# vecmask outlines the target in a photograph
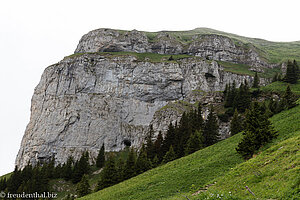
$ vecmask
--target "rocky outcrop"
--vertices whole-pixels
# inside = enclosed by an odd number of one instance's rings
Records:
[[[124,31],[109,29],[98,29],[88,33],[82,37],[74,53],[95,52],[117,52],[121,51],[142,53],[146,52],[164,54],[186,54],[193,55],[212,60],[216,60],[246,64],[252,66],[257,69],[264,67],[274,67],[274,65],[268,64],[260,55],[258,50],[255,46],[238,41],[225,36],[212,34],[204,35],[194,35],[187,41],[186,41],[178,35],[165,32],[152,33],[152,34],[135,30],[131,31]]]
[[[54,156],[57,162],[62,163],[66,161],[68,156],[72,154],[77,160],[83,151],[88,150],[94,159],[104,142],[107,151],[117,151],[124,148],[124,140],[130,141],[133,146],[139,146],[144,138],[149,124],[153,123],[156,131],[165,130],[168,123],[178,117],[178,113],[170,113],[173,111],[163,108],[170,103],[180,100],[192,103],[198,100],[194,93],[198,91],[206,92],[223,90],[226,83],[236,81],[237,85],[247,79],[251,85],[252,77],[225,72],[221,66],[215,61],[207,61],[200,58],[187,58],[175,61],[165,61],[157,62],[145,61],[141,62],[133,55],[113,55],[97,53],[88,53],[80,55],[68,57],[60,62],[45,69],[40,81],[35,89],[32,100],[30,121],[26,129],[16,161],[16,165],[22,168],[29,162],[33,164],[37,162],[46,160]],[[142,42],[132,43],[132,49],[146,49]],[[142,41],[147,39],[140,32],[132,33],[138,35]],[[81,42],[78,49],[88,47]],[[106,36],[111,41],[115,36]]]

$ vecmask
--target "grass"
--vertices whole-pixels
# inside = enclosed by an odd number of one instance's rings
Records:
[[[236,135],[207,148],[203,149],[188,156],[169,163],[114,186],[92,194],[82,198],[87,200],[94,199],[118,199],[122,200],[129,199],[169,199],[184,199],[186,195],[190,199],[218,199],[222,194],[224,199],[252,199],[253,197],[245,188],[246,185],[254,192],[259,199],[298,199],[297,192],[299,192],[299,166],[300,162],[299,158],[300,132],[300,105],[294,108],[280,113],[272,117],[271,120],[279,134],[278,138],[274,140],[269,144],[262,148],[260,153],[253,158],[245,162],[236,153],[235,148],[242,137],[240,133]],[[208,184],[215,182],[216,180],[217,184],[209,188],[208,192],[193,196],[191,194]]]
[[[178,194],[188,192],[192,189],[195,190],[199,187],[204,187],[206,183],[218,176],[224,175],[228,171],[237,164],[243,161],[237,153],[236,154],[235,148],[242,135],[237,135],[207,148],[206,148],[188,156],[151,170],[138,176],[111,187],[105,189],[82,198],[83,199],[99,199],[103,200],[108,199],[120,199],[118,200],[133,199],[137,200],[140,199],[159,199],[171,197]],[[193,185],[198,187],[193,188]]]
[[[217,61],[219,65],[220,65],[224,67],[224,71],[231,72],[236,74],[254,76],[256,72],[250,71],[251,66],[244,64],[239,64],[227,62],[221,61]],[[270,78],[274,77],[275,74],[280,72],[280,69],[278,68],[272,68],[274,69],[268,68],[264,68],[265,71],[262,73],[258,72],[258,76],[262,78]]]
[[[242,199],[252,198],[252,196],[245,188],[246,185],[252,190],[259,199],[295,199],[300,198],[300,153],[299,149],[300,141],[300,105],[294,108],[280,113],[272,117],[271,120],[279,134],[278,138],[272,141],[272,142],[261,149],[262,152],[254,158],[237,166],[227,174],[224,176],[215,180],[217,184],[209,189],[215,191],[220,191],[226,194],[230,192],[234,195]]]
[[[4,179],[4,178],[8,179],[12,174],[13,172],[6,174],[0,177],[0,179]]]
[[[294,60],[300,61],[300,41],[290,42],[274,42],[261,39],[254,38],[250,38],[220,31],[212,29],[206,28],[198,28],[188,31],[164,31],[169,33],[180,37],[182,42],[188,42],[192,40],[192,36],[196,34],[202,35],[211,34],[221,35],[226,36],[232,38],[236,45],[245,47],[253,45],[259,49],[259,54],[269,62],[272,63],[281,63],[286,61],[296,59]]]
[[[72,58],[80,56],[86,54],[90,54],[101,55],[111,58],[123,56],[132,56],[136,57],[138,62],[146,62],[144,61],[156,63],[159,62],[169,62],[174,63],[181,59],[187,58],[191,58],[191,57],[195,58],[195,56],[187,55],[173,55],[163,54],[149,53],[145,53],[125,52],[89,52],[87,53],[76,53],[66,57],[64,58]],[[169,59],[172,55],[173,60],[169,60]]]
[[[266,86],[260,88],[263,92],[267,92],[284,93],[288,85],[290,85],[290,87],[293,93],[297,95],[300,95],[300,84],[299,80],[297,84],[289,84],[285,82],[279,81],[275,82],[274,82]]]

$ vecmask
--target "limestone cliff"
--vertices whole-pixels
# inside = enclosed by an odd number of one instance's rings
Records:
[[[220,58],[222,60],[238,61],[239,59],[248,60],[241,57],[244,50],[235,46],[229,38],[220,38],[220,36],[203,36],[211,39],[203,43],[196,39],[187,47],[180,42],[174,43],[172,39],[168,40],[168,36],[163,34],[157,35],[155,41],[150,44],[149,40],[144,33],[136,31],[126,32],[120,35],[118,31],[100,29],[89,33],[82,38],[76,50],[77,54],[67,57],[58,63],[46,68],[39,83],[35,89],[32,100],[30,121],[26,129],[16,161],[16,165],[22,168],[29,162],[33,164],[47,160],[54,156],[57,163],[64,163],[71,154],[77,160],[83,151],[88,150],[94,159],[104,142],[107,151],[117,151],[124,148],[124,140],[129,140],[133,146],[138,146],[142,143],[150,123],[158,131],[165,131],[169,122],[177,120],[181,113],[169,108],[179,100],[183,102],[193,103],[200,100],[204,102],[214,103],[221,98],[211,95],[203,95],[202,92],[222,91],[227,83],[235,81],[238,85],[246,79],[251,84],[253,77],[246,75],[240,75],[225,71],[217,62],[200,57]],[[186,51],[197,56],[175,60],[166,60],[154,61],[150,59],[142,61],[134,54],[123,54],[101,53],[103,51],[122,51],[151,52],[173,54],[182,53]],[[223,137],[228,133],[228,127],[223,125]],[[252,60],[260,62],[260,59],[254,56]],[[221,52],[216,49],[223,49]],[[99,36],[99,32],[104,35]]]
[[[246,44],[240,41],[231,39],[231,38],[225,36],[212,34],[197,34],[190,36],[189,40],[185,41],[180,35],[172,34],[168,32],[160,32],[149,35],[149,33],[134,30],[132,31],[122,31],[110,29],[97,29],[88,33],[82,37],[74,53],[93,52],[119,52],[121,51],[143,53],[148,52],[162,54],[188,54],[210,59],[230,62],[247,64],[256,68],[269,67],[269,68],[275,66],[269,64],[260,56],[259,51],[256,47],[248,43]]]

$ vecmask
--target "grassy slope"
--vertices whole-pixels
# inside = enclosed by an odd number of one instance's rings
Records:
[[[216,180],[217,184],[210,189],[211,190],[230,192],[242,199],[250,197],[248,193],[244,188],[246,183],[260,198],[270,197],[275,198],[284,198],[287,194],[291,194],[296,191],[299,186],[299,152],[300,110],[300,106],[273,116],[271,120],[279,133],[279,137],[270,144],[263,148],[264,151],[256,157],[248,161],[243,163],[234,150],[241,137],[240,134],[218,143],[212,146],[199,151],[191,155],[172,162],[164,166],[152,170],[122,183],[87,196],[81,199],[182,199],[182,194],[187,195],[192,199],[190,191],[196,191],[196,188],[200,188]]]
[[[270,144],[263,148],[266,151],[264,151],[256,157],[246,162],[239,165],[224,176],[216,180],[217,184],[211,188],[211,190],[224,191],[226,193],[230,191],[237,196],[243,199],[252,197],[249,192],[245,188],[246,184],[255,193],[258,198],[263,199],[267,198],[278,199],[287,199],[300,198],[300,117],[300,106],[287,111],[285,111],[272,117],[271,120],[280,134],[279,137]],[[295,196],[298,191],[298,197]]]
[[[186,157],[177,160],[160,167],[156,168],[138,176],[109,188],[87,196],[81,199],[99,199],[103,200],[108,199],[140,199],[144,200],[149,199],[157,199],[166,198],[178,194],[178,192],[188,192],[194,184],[197,187],[203,187],[208,182],[216,177],[224,175],[229,170],[237,164],[242,162],[242,160],[235,151],[235,147],[240,139],[241,135],[237,135],[210,147],[206,148]]]
[[[231,38],[242,42],[245,44],[251,43],[262,51],[263,57],[265,57],[269,62],[274,63],[279,63],[287,60],[290,59],[290,60],[295,59],[300,62],[300,41],[290,42],[273,42],[261,39],[254,38],[250,38],[220,31],[212,29],[206,28],[196,28],[196,29],[188,31],[165,31],[180,37],[185,42],[189,41],[194,34],[214,34],[226,36]],[[151,33],[152,35],[155,33]]]
[[[274,82],[266,86],[261,88],[262,91],[266,92],[270,91],[268,92],[275,92],[284,93],[287,87],[288,83],[282,82],[276,81],[278,82]],[[296,83],[298,84],[289,84],[291,89],[292,90],[294,94],[299,95],[300,95],[300,82]]]

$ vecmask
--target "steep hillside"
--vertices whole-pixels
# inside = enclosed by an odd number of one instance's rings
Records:
[[[279,134],[278,138],[268,145],[264,147],[262,153],[246,162],[242,163],[242,159],[237,154],[235,149],[241,137],[240,134],[225,140],[207,148],[201,150],[189,156],[176,160],[161,167],[156,168],[122,183],[82,198],[83,199],[169,199],[183,199],[182,195],[198,199],[191,194],[208,185],[217,182],[217,184],[208,190],[214,193],[222,192],[231,193],[239,199],[251,197],[249,192],[244,188],[246,184],[259,198],[272,198],[281,199],[285,198],[287,194],[290,194],[287,199],[291,199],[298,190],[299,193],[299,157],[300,105],[290,110],[285,111],[272,117],[271,120]],[[203,198],[209,193],[199,194],[199,198]]]
[[[190,41],[193,35],[198,34],[204,35],[209,34],[214,34],[226,36],[230,38],[235,39],[237,42],[240,41],[246,44],[251,44],[257,47],[260,51],[261,56],[263,57],[271,63],[280,63],[290,59],[290,60],[295,59],[300,61],[300,41],[288,42],[274,42],[261,39],[257,38],[250,38],[220,31],[208,28],[198,28],[188,31],[165,31],[171,34],[178,36],[182,40],[187,42]],[[147,33],[148,35],[153,37],[156,33]]]

